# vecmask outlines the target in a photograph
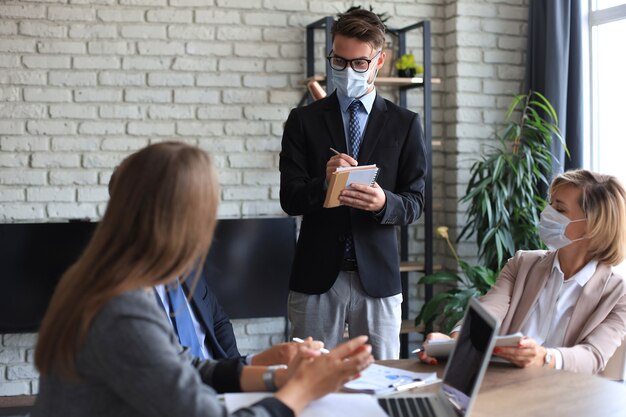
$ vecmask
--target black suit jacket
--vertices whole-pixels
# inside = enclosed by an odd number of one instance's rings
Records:
[[[391,296],[401,292],[396,225],[407,225],[417,220],[422,212],[426,162],[422,128],[417,114],[394,104],[377,94],[367,125],[358,160],[360,165],[375,164],[381,168],[377,181],[386,194],[387,202],[383,213],[378,215],[365,211],[342,206],[330,209],[322,208],[326,190],[325,179],[325,166],[332,154],[331,147],[347,154],[346,140],[338,97],[334,94],[307,106],[293,109],[285,125],[280,156],[281,189],[280,198],[282,208],[289,215],[303,215],[300,233],[290,280],[290,290],[310,294],[320,294],[329,290],[336,280],[344,252],[346,235],[352,230],[360,278],[367,294],[373,297]]]
[[[214,359],[222,359],[243,358],[238,350],[231,322],[216,298],[215,295],[201,277],[198,282],[190,304],[199,323],[202,325],[206,335],[205,340],[205,344],[209,352]],[[186,293],[190,291],[188,281],[186,280],[182,283]]]

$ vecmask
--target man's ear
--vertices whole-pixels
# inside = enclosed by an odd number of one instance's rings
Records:
[[[386,54],[383,49],[380,54],[378,58],[377,67],[380,70],[384,64],[386,58]]]

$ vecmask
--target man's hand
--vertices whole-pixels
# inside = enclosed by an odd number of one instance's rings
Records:
[[[305,346],[307,348],[311,350],[320,350],[325,345],[320,341],[315,341],[308,337],[303,343],[288,342],[275,345],[264,351],[254,355],[251,361],[251,365],[260,366],[265,366],[281,364],[290,364],[291,362],[298,352],[299,347]]]
[[[286,373],[282,371],[280,377],[277,381],[277,385],[282,388],[276,393],[276,397],[280,400],[297,414],[311,401],[340,389],[342,385],[358,376],[360,372],[367,368],[375,360],[371,354],[371,346],[364,343],[368,340],[366,336],[359,336],[344,343],[331,350],[329,354],[322,355],[319,350],[312,350],[298,343],[299,351]]]
[[[344,205],[355,208],[373,212],[378,212],[384,208],[386,203],[386,196],[382,188],[376,183],[373,184],[375,185],[371,186],[360,184],[353,184],[348,188],[344,189],[339,196],[339,201]]]
[[[353,158],[346,154],[342,153],[338,155],[335,155],[328,160],[326,167],[326,177],[327,183],[330,183],[332,173],[339,167],[357,166],[358,162]]]

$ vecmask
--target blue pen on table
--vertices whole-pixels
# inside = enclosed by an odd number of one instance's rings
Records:
[[[297,337],[293,337],[292,340],[293,341],[297,343],[303,343],[306,342],[302,339]],[[330,351],[329,350],[325,348],[321,348],[320,351],[321,353],[326,354],[330,353]]]

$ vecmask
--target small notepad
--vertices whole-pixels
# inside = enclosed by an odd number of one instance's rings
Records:
[[[379,169],[376,165],[364,165],[366,166],[345,167],[341,167],[332,173],[323,207],[326,208],[332,208],[341,205],[339,199],[339,195],[343,189],[350,187],[351,184],[360,184],[373,186],[378,175]]]

